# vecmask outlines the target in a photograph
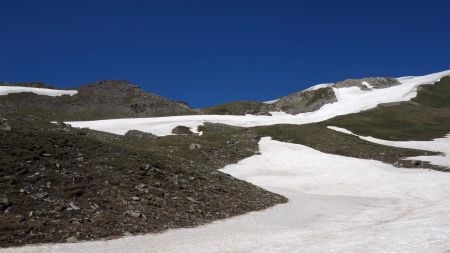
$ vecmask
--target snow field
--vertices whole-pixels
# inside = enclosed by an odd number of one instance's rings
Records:
[[[284,252],[289,253],[308,252],[446,252],[450,247],[450,202],[448,198],[450,191],[450,174],[435,171],[423,170],[401,169],[381,162],[327,154],[302,145],[278,142],[266,137],[260,141],[261,155],[252,156],[233,165],[226,166],[222,171],[289,198],[289,202],[259,212],[255,212],[194,228],[169,230],[163,233],[128,237],[107,241],[84,242],[73,244],[50,244],[16,248],[0,249],[0,253],[63,253],[87,252],[106,253],[128,252],[132,253],[157,252],[171,253],[180,252],[230,253],[235,252],[261,252],[265,253]]]
[[[76,90],[61,90],[42,88],[27,87],[13,86],[0,86],[0,95],[6,95],[14,93],[25,93],[23,92],[33,93],[38,95],[53,96],[57,96],[68,95],[72,96],[78,93],[78,91]]]

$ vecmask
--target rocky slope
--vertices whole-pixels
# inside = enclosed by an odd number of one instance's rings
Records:
[[[326,87],[313,90],[306,90],[295,93],[281,98],[272,104],[269,104],[276,109],[291,114],[295,114],[315,111],[321,108],[324,104],[332,103],[337,101],[334,91],[331,87]]]
[[[234,163],[257,152],[257,134],[238,128],[233,128],[217,125],[205,126],[203,137],[186,135],[157,138],[148,134],[141,135],[135,134],[120,136],[83,129],[74,129],[64,124],[55,124],[29,119],[8,120],[9,128],[0,131],[0,247],[49,242],[71,242],[121,236],[131,234],[162,231],[170,228],[189,227],[251,211],[263,209],[276,204],[286,202],[285,198],[231,177],[216,170],[230,163]]]
[[[0,115],[6,116],[11,115],[19,115],[46,118],[53,120],[86,120],[115,118],[160,116],[194,114],[198,113],[183,103],[170,100],[155,94],[145,92],[137,86],[125,81],[111,81],[101,81],[86,85],[78,88],[78,93],[72,96],[60,96],[54,97],[42,96],[31,93],[17,93],[0,96]],[[13,84],[18,86],[51,88],[53,87],[42,83],[21,83]]]

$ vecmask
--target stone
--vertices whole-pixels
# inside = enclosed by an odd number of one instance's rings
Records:
[[[193,134],[193,133],[189,127],[183,126],[175,126],[177,127],[173,128],[171,132],[174,134],[188,135]]]
[[[200,149],[201,147],[201,145],[200,144],[192,143],[189,148],[191,150]]]
[[[69,205],[70,206],[68,210],[70,209],[71,210],[80,210],[80,207],[79,207],[74,204],[74,202],[70,202]]]
[[[6,209],[9,205],[10,207],[10,203],[8,199],[9,198],[3,197],[1,198],[0,199],[0,210]]]
[[[126,138],[127,137],[136,138],[145,138],[154,139],[158,139],[159,137],[150,133],[148,133],[136,130],[130,130],[125,133]]]
[[[0,130],[9,131],[13,130],[12,129],[10,125],[9,125],[7,120],[2,118],[0,118]]]
[[[66,242],[70,243],[74,243],[78,241],[78,240],[75,236],[71,236],[71,237],[66,238]]]
[[[130,211],[128,213],[131,217],[135,218],[139,218],[141,216],[140,212]]]

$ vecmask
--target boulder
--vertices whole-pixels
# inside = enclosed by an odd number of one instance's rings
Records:
[[[189,148],[191,150],[200,149],[201,147],[201,145],[200,144],[192,143]]]
[[[139,138],[143,138],[158,139],[159,137],[150,133],[143,132],[138,130],[128,130],[125,135],[126,137]]]
[[[2,118],[0,118],[0,130],[3,130],[8,131],[12,130],[11,126],[9,125],[7,120]]]
[[[172,133],[175,134],[181,134],[188,135],[193,134],[193,133],[189,127],[183,126],[176,126],[176,127],[172,129]]]

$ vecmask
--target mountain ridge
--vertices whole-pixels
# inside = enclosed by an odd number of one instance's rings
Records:
[[[338,101],[332,88],[339,88],[358,87],[365,90],[384,88],[399,84],[398,79],[387,77],[370,77],[358,79],[348,79],[327,85],[317,85],[289,94],[269,103],[249,100],[235,101],[210,107],[192,109],[185,101],[177,101],[143,90],[139,86],[125,80],[102,80],[82,85],[75,89],[74,98],[37,98],[31,94],[12,95],[10,100],[0,97],[0,106],[14,112],[13,104],[15,103],[21,106],[32,100],[34,114],[45,115],[45,111],[49,111],[53,120],[89,120],[115,118],[138,117],[170,116],[179,115],[215,114],[220,115],[244,115],[248,114],[259,115],[271,115],[271,112],[285,112],[289,114],[295,114],[316,111],[326,104]],[[6,86],[57,89],[56,86],[38,82],[10,83],[6,82],[0,83],[0,86]],[[61,111],[50,112],[56,108],[61,108]],[[8,115],[8,113],[0,110],[0,114]],[[64,89],[60,91],[70,91],[70,89]],[[36,108],[36,105],[41,105],[41,108]],[[45,106],[50,103],[53,106]]]

